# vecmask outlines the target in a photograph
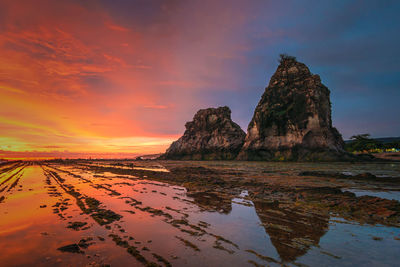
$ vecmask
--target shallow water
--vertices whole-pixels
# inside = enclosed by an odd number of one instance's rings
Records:
[[[225,161],[217,162],[219,161],[209,162],[196,162],[196,164],[200,164],[205,166],[235,169],[248,172],[249,171],[268,173],[275,175],[290,176],[297,175],[301,172],[308,171],[333,172],[343,173],[351,175],[355,175],[368,172],[380,177],[400,177],[400,162],[376,163],[357,163],[339,162],[331,163],[295,162],[245,162]]]
[[[391,200],[395,200],[400,201],[400,191],[375,191],[371,190],[351,189],[343,189],[343,191],[348,191],[353,193],[357,196],[371,196],[383,198]]]
[[[0,197],[4,196],[0,209],[0,261],[2,266],[28,265],[49,266],[112,264],[110,266],[142,266],[138,259],[127,252],[127,245],[134,248],[148,262],[155,262],[163,266],[219,266],[250,266],[254,263],[271,266],[285,264],[291,265],[302,264],[313,266],[362,265],[396,266],[400,242],[400,228],[356,224],[337,218],[318,218],[296,215],[298,219],[305,222],[304,228],[289,233],[284,227],[277,232],[272,228],[274,217],[261,217],[258,213],[265,208],[246,199],[246,191],[233,199],[230,207],[222,207],[218,201],[209,196],[199,199],[189,197],[185,188],[126,175],[122,176],[108,173],[94,173],[80,166],[46,166],[31,165],[16,167],[10,170],[1,169],[0,180]],[[90,199],[98,200],[102,204],[97,208],[123,217],[117,219],[98,218],[99,210],[90,210]],[[56,249],[66,245],[77,244],[84,238],[88,238],[89,247],[80,246],[81,253],[62,252]],[[302,239],[298,247],[290,248],[280,245],[285,242]],[[74,222],[87,223],[75,230],[67,227]],[[116,244],[115,235],[127,243]],[[201,205],[205,200],[212,209],[208,209]],[[309,245],[304,247],[304,239],[309,239]],[[293,172],[301,168],[295,164]],[[276,211],[276,217],[282,216]],[[85,204],[79,206],[79,201]]]
[[[140,167],[134,166],[134,164],[130,161],[124,161],[124,163],[114,163],[114,164],[111,162],[107,164],[105,163],[96,163],[86,164],[88,165],[106,167],[110,167],[119,169],[123,169],[127,170],[131,169],[138,170],[144,170],[160,172],[169,172],[169,170],[160,165],[155,165],[148,167]]]

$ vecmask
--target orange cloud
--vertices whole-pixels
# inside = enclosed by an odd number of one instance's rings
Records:
[[[116,16],[106,4],[95,1],[82,2],[78,1],[57,2],[44,0],[32,1],[2,1],[0,8],[5,15],[0,20],[0,82],[0,149],[18,155],[34,151],[44,153],[55,150],[59,152],[66,150],[75,153],[150,153],[163,152],[169,144],[181,134],[185,120],[190,120],[194,111],[204,105],[197,101],[196,94],[209,85],[217,86],[227,81],[215,79],[224,71],[224,66],[214,61],[215,55],[222,51],[225,58],[231,58],[228,50],[224,46],[229,35],[225,25],[228,13],[221,13],[222,22],[211,19],[204,22],[201,17],[193,16],[193,28],[181,22],[186,16],[185,8],[175,3],[160,7],[159,11],[141,16]],[[194,10],[205,13],[205,9],[198,7]],[[174,16],[172,12],[180,12],[181,16]]]
[[[131,31],[127,28],[123,27],[119,25],[113,24],[112,22],[108,21],[106,22],[105,23],[106,27],[110,29],[115,31],[126,32]]]

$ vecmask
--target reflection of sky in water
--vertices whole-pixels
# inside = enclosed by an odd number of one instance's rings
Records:
[[[339,218],[334,218],[335,222],[331,224],[329,231],[322,237],[319,244],[321,248],[313,248],[304,256],[299,258],[298,262],[313,266],[398,266],[398,257],[400,245],[400,241],[394,239],[395,236],[400,237],[400,229],[392,227],[374,226],[366,225],[350,224],[343,220],[342,223],[335,221]],[[332,256],[324,255],[321,256],[321,252],[328,252],[333,255],[341,257],[339,260]],[[383,240],[374,240],[373,237],[379,237]]]
[[[394,200],[400,201],[400,191],[376,191],[368,190],[350,189],[344,189],[341,191],[348,191],[353,193],[357,196],[371,196],[383,198],[391,200],[393,199]]]
[[[249,259],[265,265],[272,264],[261,260],[254,255],[246,252],[247,248],[263,255],[279,260],[277,251],[263,226],[252,202],[245,200],[246,191],[232,201],[232,211],[227,214],[215,212],[203,211],[186,195],[186,191],[180,187],[152,181],[118,178],[108,179],[96,177],[92,173],[71,168],[66,168],[103,187],[99,189],[86,182],[63,173],[59,174],[82,193],[99,199],[106,207],[125,217],[117,223],[127,231],[120,234],[113,224],[112,231],[122,235],[131,235],[141,242],[137,247],[147,246],[153,251],[167,257],[174,254],[180,258],[174,261],[168,258],[173,265],[202,266],[219,266],[224,265],[243,266],[248,264]],[[6,204],[0,204],[1,228],[9,231],[0,231],[0,249],[3,253],[0,258],[4,263],[25,264],[27,259],[34,263],[55,263],[59,258],[64,263],[84,264],[91,261],[80,255],[60,253],[55,249],[60,246],[76,242],[83,236],[107,236],[110,232],[94,223],[87,215],[82,215],[71,196],[64,194],[63,198],[70,198],[73,205],[64,212],[72,217],[64,221],[60,220],[57,215],[52,213],[52,206],[59,198],[47,196],[47,190],[44,184],[45,178],[40,167],[27,167],[21,181],[24,190],[7,196]],[[399,228],[349,224],[334,217],[331,221],[328,232],[321,237],[319,247],[313,247],[304,255],[299,257],[296,262],[314,266],[327,266],[344,265],[367,266],[376,265],[395,266],[400,245],[400,241],[393,238],[400,235]],[[143,207],[149,206],[160,209],[169,206],[189,215],[188,221],[193,224],[203,221],[209,223],[207,232],[222,236],[239,245],[239,251],[228,244],[223,243],[224,247],[235,250],[233,254],[213,248],[214,238],[206,235],[199,237],[186,235],[165,222],[163,216],[154,216],[136,209],[117,196],[111,196],[104,187],[117,191],[124,196],[132,197],[143,202]],[[105,258],[105,262],[113,265],[128,264],[134,262],[131,256],[108,239],[104,242],[97,242],[86,250],[88,255],[100,254]],[[65,228],[68,221],[88,221],[91,228],[84,231],[74,231]],[[399,192],[375,192],[358,190],[357,194],[365,194],[388,198],[394,196],[399,199]],[[196,244],[202,250],[198,253],[184,246],[175,236],[180,236]],[[180,218],[182,214],[167,210],[175,218]],[[373,236],[382,237],[381,241],[373,240]],[[38,207],[44,204],[49,205],[44,210]],[[123,210],[135,210],[134,215]],[[41,235],[45,231],[50,235]],[[110,174],[103,172],[102,176]]]
[[[210,232],[216,233],[223,236],[239,245],[240,249],[243,251],[250,249],[269,257],[279,260],[279,256],[271,242],[269,237],[265,230],[262,226],[254,207],[250,207],[239,204],[232,203],[232,211],[228,214],[222,214],[215,212],[204,212],[191,215],[192,218],[201,221],[205,221],[211,224],[209,228]],[[247,259],[252,259],[261,262],[257,257],[241,252]],[[243,201],[238,198],[237,199],[233,199],[233,201],[238,202]],[[234,267],[236,262],[232,261]]]

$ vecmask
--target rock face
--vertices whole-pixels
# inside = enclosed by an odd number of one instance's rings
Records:
[[[246,134],[239,126],[231,120],[231,110],[226,106],[224,107],[203,109],[198,111],[191,122],[187,122],[185,126],[186,130],[183,136],[176,141],[172,143],[165,153],[161,158],[166,159],[193,160],[229,160],[235,158],[243,145]]]
[[[344,143],[340,134],[336,129],[332,127],[331,114],[330,92],[328,88],[322,84],[319,76],[311,73],[305,64],[299,62],[293,57],[281,54],[281,61],[277,69],[257,106],[249,126],[244,145],[238,156],[239,160],[288,160],[311,161],[329,161],[340,160],[345,153],[343,148]]]

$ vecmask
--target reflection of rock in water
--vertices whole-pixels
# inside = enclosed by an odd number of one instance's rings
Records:
[[[283,261],[293,261],[297,258],[303,255],[314,245],[318,245],[320,239],[326,232],[328,228],[329,218],[319,215],[309,213],[305,213],[298,209],[279,209],[279,202],[255,202],[255,209],[266,231],[269,235],[272,243]]]
[[[221,213],[230,213],[232,209],[231,200],[230,198],[225,198],[212,192],[196,192],[192,193],[188,193],[187,195],[193,199],[195,203],[196,204],[200,207],[208,211],[217,211]]]

